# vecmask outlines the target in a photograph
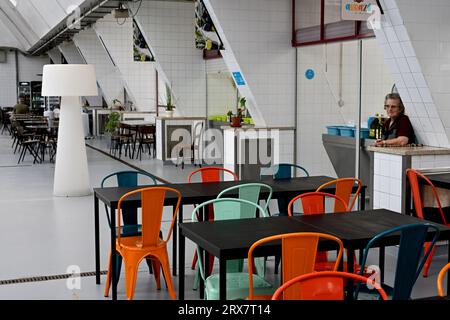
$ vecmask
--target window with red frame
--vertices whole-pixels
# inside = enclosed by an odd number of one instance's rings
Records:
[[[363,21],[356,21],[342,20],[341,15],[341,10],[342,0],[292,0],[292,44],[294,47],[318,44],[330,42],[334,42],[374,37],[374,31],[367,27],[367,22]]]

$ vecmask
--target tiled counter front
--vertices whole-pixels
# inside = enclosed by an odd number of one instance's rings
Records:
[[[368,150],[371,151],[371,161],[373,192],[371,199],[371,204],[374,209],[383,208],[406,214],[407,204],[411,201],[409,185],[406,175],[406,169],[410,168],[419,169],[427,169],[446,168],[450,167],[450,149],[425,147],[421,149],[401,148],[379,148],[369,147]]]
[[[374,160],[373,165],[373,209],[384,208],[398,212],[402,212],[402,200],[403,172],[406,168],[404,170],[403,156],[380,153],[376,152],[373,157]]]

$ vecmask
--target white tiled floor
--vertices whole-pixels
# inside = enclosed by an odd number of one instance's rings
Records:
[[[65,274],[68,266],[79,265],[82,272],[94,271],[93,196],[74,198],[53,198],[52,193],[52,184],[54,165],[49,163],[32,165],[29,157],[20,166],[16,165],[18,156],[12,153],[10,136],[0,134],[0,215],[2,223],[0,225],[0,238],[2,245],[2,256],[0,260],[0,280],[8,280],[29,277]],[[94,277],[84,277],[81,282],[81,289],[74,291],[67,289],[66,280],[35,282],[10,285],[0,285],[0,299],[103,299],[104,277],[101,286],[96,286]],[[130,168],[125,165],[88,147],[87,151],[92,186],[98,186],[102,177],[111,172]],[[145,263],[141,267],[135,295],[135,299],[168,299],[167,291],[164,287],[160,292],[156,290],[153,277],[149,275]],[[413,293],[414,298],[436,295],[436,278],[438,270],[444,265],[447,259],[445,255],[435,255],[428,279],[419,278]],[[171,181],[185,181],[187,174],[193,168],[187,168],[183,171],[172,166],[164,166],[156,161],[146,159],[134,163]],[[198,299],[198,293],[191,290],[194,274],[190,267],[194,246],[188,240],[186,248],[186,299]],[[107,222],[104,214],[100,214],[101,234],[102,270],[106,270],[106,260],[109,247]],[[392,281],[395,260],[391,254],[386,257],[387,283]],[[118,291],[119,299],[125,299],[123,272]],[[167,229],[170,211],[164,217],[163,233]],[[273,262],[268,264],[268,275],[273,275]],[[189,219],[191,208],[185,207],[185,217]],[[368,262],[376,264],[376,254]],[[394,254],[396,248],[391,248],[387,253]],[[178,288],[178,279],[174,277],[175,287]],[[169,255],[171,258],[171,246],[169,246]]]

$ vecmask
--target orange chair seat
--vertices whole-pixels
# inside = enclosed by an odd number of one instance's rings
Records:
[[[139,251],[147,248],[142,246],[142,241],[141,243],[142,237],[140,236],[132,236],[134,237],[130,237],[122,238],[121,241],[120,246],[118,241],[116,241],[116,246],[118,251],[122,248],[124,248],[128,250],[134,250]],[[166,247],[166,241],[159,239],[158,243],[154,246],[148,247],[149,248],[153,248],[157,250],[158,249]]]

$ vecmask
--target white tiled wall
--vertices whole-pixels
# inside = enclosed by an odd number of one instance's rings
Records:
[[[257,125],[267,125],[290,126],[294,125],[295,86],[295,50],[291,45],[291,15],[291,0],[280,0],[276,1],[266,0],[229,0],[225,1],[215,0],[204,1],[208,8],[221,37],[225,44],[224,59],[230,71],[241,70],[248,86],[239,87],[241,94],[245,96],[249,102],[249,109]]]
[[[0,63],[0,106],[12,106],[16,104],[17,100],[17,87],[15,59],[15,53],[12,51],[7,51],[7,59],[6,63]]]
[[[94,28],[98,35],[102,38],[122,76],[127,86],[127,90],[133,99],[134,105],[138,111],[156,111],[156,78],[154,62],[137,62],[133,61],[133,28],[132,19],[128,19],[121,25],[118,24],[117,20],[110,15],[108,15],[104,18],[97,21]]]
[[[358,65],[358,42],[346,42],[333,44],[302,47],[298,48],[298,137],[298,162],[309,170],[311,174],[324,174],[334,176],[336,175],[322,142],[322,134],[326,132],[326,125],[341,125],[351,122],[356,123],[358,119],[359,70]],[[367,122],[368,117],[376,113],[383,114],[384,96],[391,91],[393,80],[384,60],[376,41],[372,39],[363,41],[363,72],[362,95],[362,122]],[[306,79],[305,72],[309,69],[314,70],[316,76],[311,80]],[[341,52],[342,45],[342,74],[340,76]],[[338,102],[342,98],[343,106],[339,106]]]
[[[424,156],[413,156],[411,160],[412,162],[412,168],[417,169],[432,169],[437,168],[450,167],[450,156],[448,155],[426,155]]]
[[[220,115],[224,115],[230,110],[236,113],[237,97],[237,92],[230,74],[228,72],[224,73],[207,73],[207,82],[208,116]]]
[[[195,48],[194,29],[194,3],[159,1],[143,1],[141,8],[136,18],[156,58],[156,65],[160,78],[165,79],[171,83],[177,107],[176,112],[188,116],[206,116],[206,65],[201,51]],[[165,87],[160,88],[160,94],[165,94]]]
[[[114,99],[118,99],[123,102],[124,100],[124,84],[120,73],[116,67],[114,67],[100,41],[97,35],[93,29],[86,29],[78,34],[73,38],[75,45],[80,49],[81,53],[88,64],[94,64],[96,71],[97,81],[102,89],[104,97],[109,107]]]
[[[69,64],[85,64],[85,60],[84,59],[73,42],[65,42],[58,46],[59,50]],[[89,105],[94,106],[102,106],[102,102],[103,92],[101,87],[99,87],[99,96],[95,97],[88,97],[86,98],[89,103]],[[98,82],[97,83],[99,86]]]
[[[402,185],[402,174],[403,170],[402,165],[402,156],[386,154],[376,152],[374,155],[374,176],[373,205],[374,209],[381,208],[387,209],[398,212],[401,212],[402,198],[401,199]]]
[[[385,12],[382,22],[382,30],[374,30],[378,41],[383,50],[386,62],[389,66],[406,107],[420,143],[432,146],[449,147],[450,143],[447,136],[450,132],[450,115],[448,108],[450,89],[446,85],[450,79],[448,75],[449,67],[448,58],[450,51],[450,38],[448,34],[450,23],[448,17],[450,13],[450,2],[446,1],[386,0],[381,2]]]

